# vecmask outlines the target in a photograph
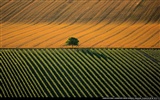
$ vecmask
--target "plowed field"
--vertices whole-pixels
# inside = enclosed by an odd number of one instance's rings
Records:
[[[158,14],[159,4],[159,0],[0,0],[1,4],[0,6],[1,8],[1,20],[0,18],[1,24],[1,48],[66,48],[65,43],[69,37],[75,37],[79,39],[79,47],[84,48],[120,48],[160,48],[159,18],[159,12]]]

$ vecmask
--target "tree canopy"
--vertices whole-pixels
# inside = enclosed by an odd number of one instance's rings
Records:
[[[72,47],[75,46],[73,45],[78,46],[79,40],[78,39],[74,37],[69,37],[71,38],[68,38],[67,42],[66,40],[66,45],[71,45]]]

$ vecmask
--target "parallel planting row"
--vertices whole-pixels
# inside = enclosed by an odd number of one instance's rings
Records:
[[[137,49],[0,49],[1,55],[1,84],[1,97],[160,97],[160,83],[159,85],[160,77],[160,63],[153,60],[155,58],[151,58],[149,52],[147,56],[141,52],[145,50]],[[160,53],[160,49],[151,49],[147,51],[151,52],[154,50],[154,52]],[[159,57],[157,60],[160,61]]]
[[[54,24],[50,25],[44,24],[30,25],[32,24],[16,24],[9,26],[2,25],[1,43],[1,47],[4,48],[55,48],[59,47],[61,48],[65,47],[65,43],[69,37],[75,37],[79,39],[80,43],[79,42],[79,47],[85,48],[88,47],[94,47],[92,48],[100,47],[107,48],[105,47],[113,48],[111,47],[118,48],[116,47],[127,48],[160,48],[160,40],[159,35],[160,37],[159,30],[159,26],[157,23],[153,24],[138,24],[140,23],[134,24],[129,24],[125,23],[121,24],[107,24],[102,23],[98,24],[76,24],[72,25],[64,24],[60,25]]]
[[[44,22],[51,23],[56,22],[59,24],[64,23],[68,23],[72,24],[77,23],[82,23],[80,22],[86,23],[92,21],[101,22],[105,21],[110,22],[125,22],[129,21],[136,22],[141,21],[146,23],[151,22],[157,22],[159,19],[159,13],[157,13],[159,10],[159,0],[57,0],[22,0],[0,0],[1,4],[1,21],[4,22],[11,22],[15,23],[19,22],[28,23],[39,23]]]
[[[1,27],[1,37],[0,35],[1,48],[54,48],[65,47],[64,45],[66,41],[69,37],[75,37],[79,39],[81,44],[78,46],[82,48],[91,47],[95,48],[100,47],[107,48],[105,47],[115,48],[119,47],[126,48],[160,48],[159,27],[159,18],[157,14],[159,5],[159,0],[57,0],[20,0],[1,0]]]

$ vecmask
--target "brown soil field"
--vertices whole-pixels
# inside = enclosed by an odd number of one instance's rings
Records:
[[[0,5],[1,9],[0,16],[1,14],[0,25],[0,38],[1,48],[68,48],[68,46],[65,46],[65,43],[69,37],[75,37],[79,39],[79,48],[160,48],[160,39],[159,16],[159,8],[160,0],[0,0]]]

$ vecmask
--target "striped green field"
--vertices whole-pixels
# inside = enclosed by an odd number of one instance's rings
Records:
[[[160,49],[0,49],[1,55],[1,97],[160,97],[160,58],[155,55],[160,54]]]

